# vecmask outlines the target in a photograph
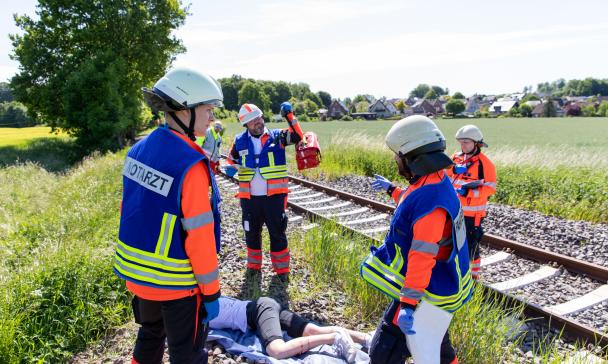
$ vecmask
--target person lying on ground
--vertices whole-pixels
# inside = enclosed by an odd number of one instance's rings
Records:
[[[318,346],[325,344],[334,346],[339,355],[349,363],[353,363],[355,359],[357,350],[354,344],[355,342],[365,347],[369,347],[371,335],[365,333],[349,330],[336,326],[318,326],[291,311],[282,308],[277,301],[269,297],[261,297],[254,301],[244,301],[222,295],[219,300],[220,306],[219,315],[208,323],[211,329],[230,329],[245,332],[249,329],[255,330],[258,337],[260,337],[268,355],[276,359],[286,359],[304,353]],[[293,339],[286,342],[283,338],[283,329]]]

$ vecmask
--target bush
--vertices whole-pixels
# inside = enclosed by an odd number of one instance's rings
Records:
[[[341,117],[340,120],[343,121],[353,121],[353,118],[349,115],[345,115]]]
[[[4,102],[0,103],[0,127],[15,127],[19,128],[32,126],[36,124],[35,120],[34,120],[27,115],[27,110],[25,106],[18,102],[13,101],[9,102]]]

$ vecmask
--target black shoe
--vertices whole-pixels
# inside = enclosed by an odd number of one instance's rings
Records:
[[[289,273],[283,273],[281,274],[277,274],[277,276],[282,283],[287,284],[289,283]]]

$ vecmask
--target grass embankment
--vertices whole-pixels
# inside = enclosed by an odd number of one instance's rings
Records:
[[[130,319],[130,307],[124,285],[112,272],[111,264],[117,229],[121,184],[120,172],[124,158],[120,155],[110,154],[106,156],[87,159],[66,174],[53,174],[34,164],[10,166],[0,169],[0,249],[4,252],[0,265],[0,283],[4,287],[0,299],[0,361],[4,363],[35,362],[62,362],[106,333],[108,329]],[[66,166],[67,162],[55,154],[57,165]]]

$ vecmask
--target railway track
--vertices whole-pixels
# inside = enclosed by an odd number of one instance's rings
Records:
[[[507,270],[512,270],[508,265],[520,261],[516,266],[526,266],[526,272],[513,274],[506,279],[499,279],[489,283],[482,282],[485,289],[503,296],[512,305],[522,304],[527,318],[541,319],[550,327],[563,331],[566,337],[596,345],[608,349],[608,336],[598,328],[583,324],[577,317],[583,317],[588,309],[593,315],[593,309],[608,299],[608,268],[571,257],[522,244],[487,233],[482,242],[486,246],[482,251],[482,270],[505,265]],[[395,207],[387,204],[342,191],[290,175],[288,206],[297,216],[290,218],[291,223],[307,218],[311,222],[300,226],[305,230],[315,227],[318,222],[330,220],[338,223],[345,233],[363,235],[372,240],[374,245],[380,245],[384,235],[388,230]],[[586,285],[591,286],[570,294],[573,298],[559,302],[543,303],[536,303],[521,295],[528,288],[544,290],[543,285],[550,287],[552,279],[567,279],[572,278],[576,281],[583,279],[592,282]],[[234,179],[223,176],[222,184],[235,183]]]

